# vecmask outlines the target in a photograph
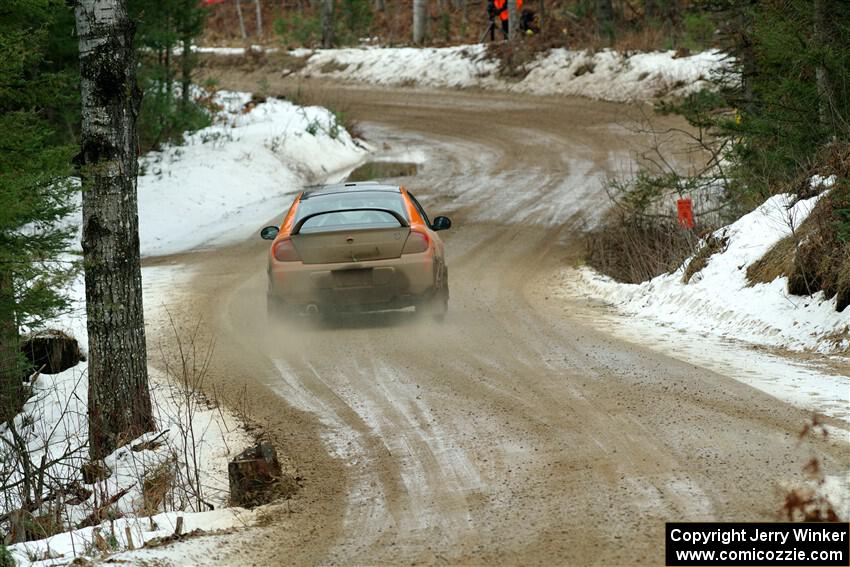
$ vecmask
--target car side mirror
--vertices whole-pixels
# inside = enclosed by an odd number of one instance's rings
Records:
[[[278,227],[274,226],[267,226],[261,230],[260,235],[262,239],[269,240],[274,240],[276,237],[279,231]]]
[[[447,217],[443,216],[439,216],[434,219],[432,226],[432,230],[437,231],[450,229],[452,225],[451,220]]]

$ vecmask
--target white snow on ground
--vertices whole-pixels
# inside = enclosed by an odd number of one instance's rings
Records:
[[[214,125],[187,136],[185,145],[170,147],[161,152],[151,152],[140,161],[143,172],[138,181],[141,249],[143,256],[168,254],[200,246],[219,245],[244,239],[257,230],[258,225],[284,212],[292,197],[306,184],[319,182],[362,161],[368,151],[362,143],[355,142],[331,112],[322,107],[301,107],[286,101],[271,99],[245,112],[241,110],[251,97],[246,93],[219,92],[215,99],[225,107]]]
[[[296,73],[305,76],[320,76],[381,85],[450,88],[479,88],[545,95],[571,95],[618,102],[644,100],[667,96],[682,96],[709,87],[708,79],[725,65],[725,56],[719,51],[708,51],[677,59],[673,51],[626,55],[607,49],[595,53],[558,48],[544,52],[526,66],[527,75],[520,79],[499,77],[499,62],[487,56],[487,46],[480,44],[471,45],[441,48],[402,48],[366,47],[310,51],[301,49],[289,53],[294,56],[307,58],[307,65]]]
[[[726,250],[711,257],[707,265],[686,284],[681,281],[687,261],[673,273],[662,275],[638,285],[621,284],[587,269],[581,270],[588,289],[626,313],[655,320],[676,329],[700,331],[761,345],[822,352],[844,351],[850,344],[846,335],[830,340],[845,330],[850,323],[850,314],[835,312],[835,300],[826,300],[821,291],[808,298],[787,294],[787,278],[779,278],[770,283],[749,286],[746,279],[747,267],[763,256],[774,244],[787,235],[805,219],[817,201],[818,197],[794,202],[791,195],[779,195],[769,199],[759,208],[730,225],[713,233],[716,238],[729,238]]]
[[[84,487],[94,493],[83,502],[59,508],[62,523],[77,525],[106,499],[126,489],[127,493],[115,502],[114,511],[125,518],[112,525],[106,521],[100,531],[112,551],[126,548],[125,524],[131,526],[135,545],[153,538],[172,535],[177,512],[155,516],[153,525],[148,519],[139,519],[144,503],[142,492],[143,479],[161,466],[177,472],[178,477],[164,504],[171,510],[199,511],[214,507],[216,511],[196,518],[192,513],[181,513],[190,529],[201,528],[207,531],[242,526],[247,516],[244,511],[227,509],[229,495],[227,462],[251,443],[250,436],[242,429],[240,421],[229,411],[192,394],[192,390],[179,387],[175,381],[150,368],[150,379],[158,432],[148,434],[119,449],[104,460],[112,474],[106,479]],[[40,376],[35,383],[34,394],[15,421],[16,428],[26,440],[30,462],[38,468],[42,458],[55,463],[47,468],[48,487],[63,486],[79,477],[80,467],[87,462],[87,422],[86,418],[87,366],[84,362],[60,374]],[[40,564],[56,565],[70,562],[77,555],[95,551],[93,526],[9,547],[19,565]],[[74,310],[51,324],[77,338],[85,351],[86,343],[83,282],[79,278],[70,290]],[[12,489],[4,491],[0,507],[3,513],[18,508],[21,502],[20,492]],[[0,456],[4,471],[12,470],[11,452],[3,444]],[[6,439],[14,439],[4,424],[0,432]],[[137,450],[142,442],[156,441],[149,449]],[[16,473],[4,483],[8,485],[22,476]]]
[[[240,56],[245,54],[246,49],[243,47],[215,47],[193,46],[191,48],[191,52],[195,53],[234,56]],[[249,47],[249,50],[258,53],[274,53],[279,50],[276,48],[268,48],[255,44]],[[175,49],[176,54],[182,54],[182,48],[179,47]]]
[[[249,106],[250,94],[221,92],[214,98],[222,107],[213,125],[186,137],[186,144],[151,153],[140,159],[139,194],[140,244],[143,255],[167,254],[246,238],[268,220],[282,215],[295,193],[306,184],[338,179],[363,160],[369,149],[353,140],[328,109],[298,106],[277,99]],[[180,386],[178,376],[165,376],[150,367],[152,395],[159,431],[133,441],[104,460],[112,475],[87,487],[95,493],[81,503],[61,507],[61,520],[75,526],[105,499],[127,489],[113,509],[124,518],[9,547],[19,565],[69,563],[77,555],[127,550],[126,527],[130,529],[134,545],[173,535],[178,514],[184,518],[183,534],[199,529],[206,533],[245,526],[254,515],[244,510],[227,508],[229,492],[226,462],[252,442],[235,415]],[[87,364],[83,363],[58,375],[39,377],[34,385],[34,394],[14,423],[27,443],[29,457],[36,466],[46,457],[51,478],[72,480],[78,478],[80,467],[87,460]],[[147,317],[160,320],[168,298],[156,295],[177,277],[187,277],[181,266],[162,266],[142,269]],[[163,505],[169,512],[143,519],[142,480],[157,468],[177,471],[178,476]],[[68,289],[73,308],[48,326],[68,331],[86,348],[84,289],[81,277]],[[181,564],[203,561],[203,544],[191,542],[161,550],[137,550],[124,560],[164,559]],[[21,499],[15,490],[6,490],[0,499],[0,514],[19,508]],[[206,352],[204,343],[194,348],[200,358]],[[148,344],[149,357],[156,357],[156,345]],[[11,432],[3,425],[0,434],[11,440]],[[4,476],[12,465],[2,457]],[[184,342],[191,330],[180,329]],[[79,213],[68,221],[80,224]],[[151,447],[139,447],[145,441],[154,441]]]
[[[365,143],[353,139],[330,110],[320,107],[303,107],[275,98],[254,106],[249,93],[218,91],[213,101],[222,107],[211,126],[185,136],[185,144],[148,153],[141,158],[138,182],[140,247],[142,257],[172,254],[196,248],[223,245],[245,239],[258,230],[262,224],[285,212],[295,194],[307,185],[340,179],[365,159],[371,150]],[[72,223],[81,225],[79,211]]]

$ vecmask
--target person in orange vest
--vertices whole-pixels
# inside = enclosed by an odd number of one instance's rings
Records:
[[[509,0],[488,0],[487,8],[491,23],[490,31],[491,37],[491,41],[495,39],[495,35],[493,21],[498,17],[501,22],[502,31],[506,40],[509,35],[509,12],[507,2]],[[521,13],[523,0],[516,0],[517,13]]]

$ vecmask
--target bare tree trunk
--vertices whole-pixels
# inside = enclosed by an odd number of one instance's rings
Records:
[[[386,7],[385,4],[385,0],[375,0],[374,5],[374,10],[377,12],[381,12],[385,11]]]
[[[659,12],[658,0],[644,0],[644,20],[657,20]]]
[[[240,33],[243,40],[247,40],[247,35],[243,15],[241,8],[241,0],[236,0],[236,8],[240,30]]]
[[[173,89],[173,76],[171,58],[172,46],[169,42],[165,49],[164,60],[165,90],[166,95],[165,100],[170,109],[172,99]]]
[[[77,36],[79,41],[82,113],[82,148],[78,159],[81,165],[83,226],[82,246],[84,258],[89,345],[88,380],[88,407],[90,454],[93,459],[103,458],[121,445],[155,428],[149,393],[139,250],[136,177],[137,171],[136,119],[141,96],[136,83],[136,65],[133,46],[133,24],[128,17],[126,0],[78,0],[75,10]]]
[[[833,114],[834,94],[830,76],[827,68],[823,60],[823,54],[827,49],[832,37],[828,18],[830,13],[835,13],[829,8],[830,0],[814,0],[814,40],[820,49],[819,59],[816,65],[816,80],[818,95],[818,111],[820,124],[826,128],[833,128],[835,124],[835,118]]]
[[[413,0],[413,42],[417,45],[423,45],[425,38],[425,31],[427,15],[427,0]]]
[[[5,269],[0,274],[0,423],[5,421],[18,413],[22,400],[22,377],[19,362],[19,334],[16,314],[12,273]]]
[[[546,0],[539,0],[538,15],[538,25],[542,31],[544,23],[546,13]]]
[[[334,39],[334,0],[322,0],[322,11],[321,15],[322,31],[322,48],[329,48],[333,47]]]
[[[520,35],[519,32],[520,17],[517,5],[517,0],[508,0],[509,34],[509,40],[513,42],[517,41]]]
[[[262,9],[261,0],[255,0],[256,17],[257,33],[257,37],[262,39],[263,35],[263,26]]]
[[[181,106],[183,113],[188,110],[190,99],[190,90],[192,78],[192,59],[194,56],[191,50],[191,35],[185,31],[182,40],[181,75]]]
[[[596,13],[597,33],[601,36],[608,38],[609,40],[613,39],[614,31],[614,14],[612,0],[596,0]]]

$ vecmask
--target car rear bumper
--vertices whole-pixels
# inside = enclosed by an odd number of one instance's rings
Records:
[[[305,264],[301,262],[272,262],[269,271],[269,294],[285,304],[297,308],[313,304],[323,307],[333,307],[359,309],[392,309],[415,305],[431,296],[435,288],[435,274],[433,258],[429,253],[403,255],[399,258],[362,262],[323,264]]]

